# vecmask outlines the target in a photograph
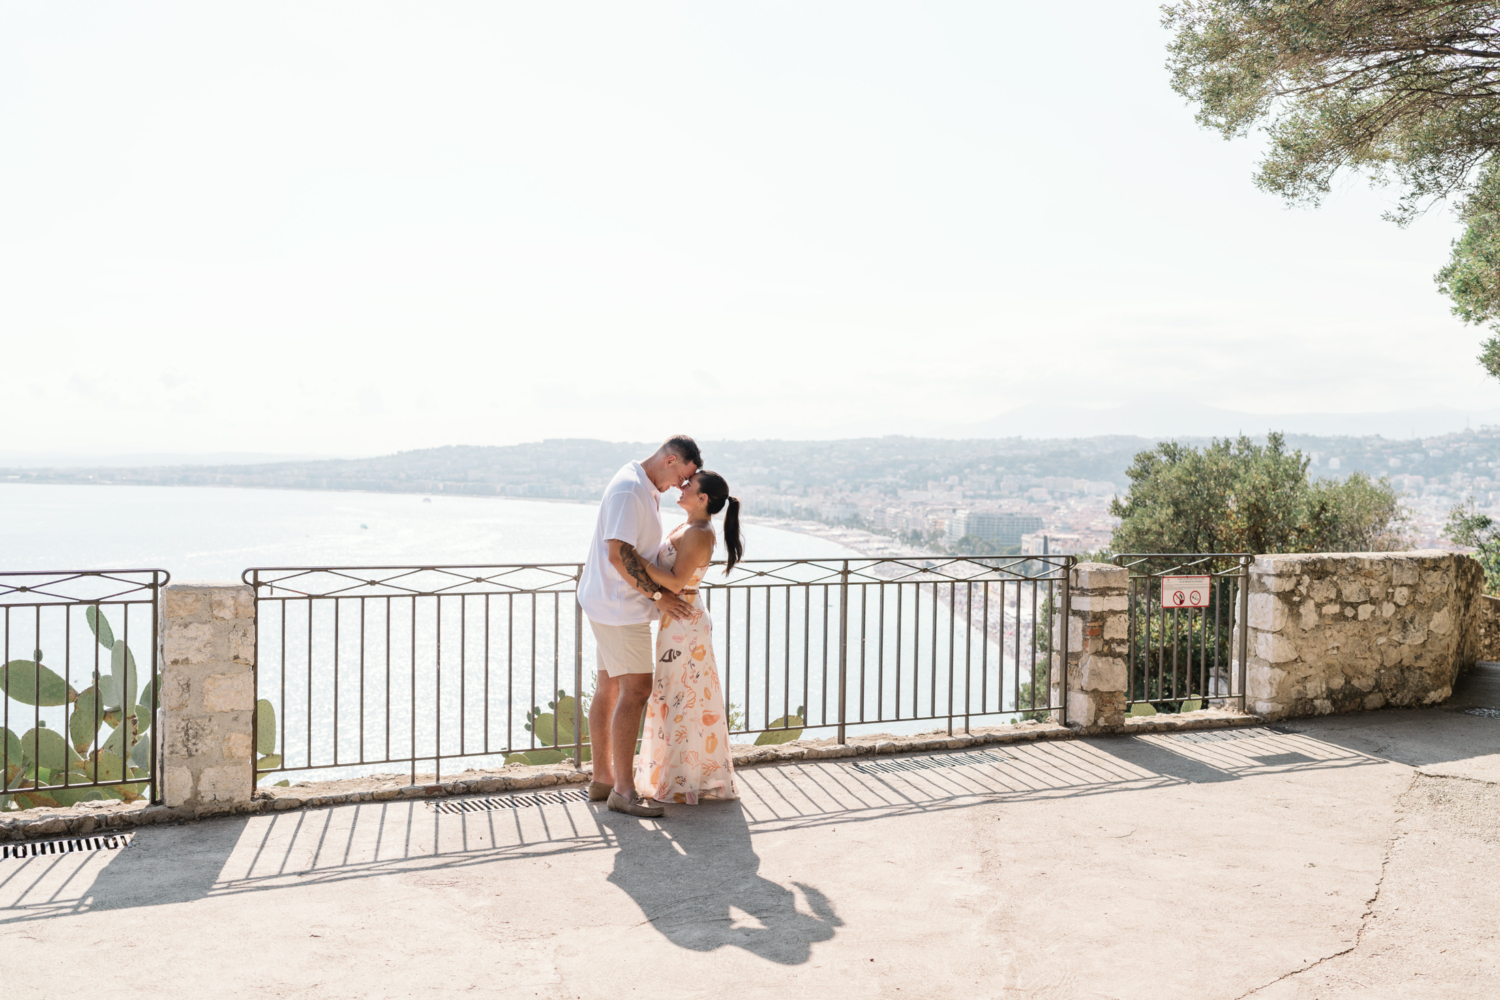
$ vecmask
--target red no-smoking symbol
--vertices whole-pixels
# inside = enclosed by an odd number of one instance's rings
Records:
[[[1201,608],[1205,606],[1207,597],[1211,587],[1211,580],[1208,576],[1195,575],[1191,576],[1165,576],[1161,578],[1161,603],[1163,607],[1182,608]]]

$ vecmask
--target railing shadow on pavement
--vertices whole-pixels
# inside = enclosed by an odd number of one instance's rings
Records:
[[[1308,736],[1260,728],[1179,735],[1055,741],[999,746],[963,759],[978,762],[950,767],[948,755],[827,760],[739,771],[739,802],[670,807],[666,819],[643,825],[582,802],[449,814],[437,812],[430,801],[404,800],[213,820],[182,826],[142,828],[133,847],[121,851],[37,857],[0,869],[0,925],[88,911],[153,906],[251,892],[271,891],[404,874],[454,872],[516,860],[536,861],[603,850],[616,851],[615,881],[668,937],[688,948],[739,945],[777,961],[797,961],[798,949],[838,926],[833,904],[811,887],[799,888],[806,905],[800,910],[788,889],[760,878],[751,838],[761,833],[907,817],[997,802],[1016,804],[1234,780],[1259,773],[1354,767],[1385,763],[1384,759]],[[668,860],[705,876],[711,897],[674,916],[652,886],[653,870]],[[752,935],[720,918],[731,904],[759,918],[766,927]],[[705,918],[714,914],[707,929],[694,930],[688,917]]]

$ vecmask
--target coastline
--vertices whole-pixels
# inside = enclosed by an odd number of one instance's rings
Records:
[[[830,524],[822,522],[752,515],[741,517],[746,524],[763,526],[817,538],[846,547],[867,556],[887,558],[924,555],[931,556],[932,552],[925,552],[890,537],[851,526]]]

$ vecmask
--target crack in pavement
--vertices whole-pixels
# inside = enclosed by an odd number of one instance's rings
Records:
[[[1372,895],[1366,902],[1354,942],[1348,947],[1329,954],[1238,996],[1234,1000],[1245,1000],[1291,978],[1312,970],[1332,960],[1356,951],[1360,947],[1371,919],[1375,914],[1375,908],[1385,881],[1395,847],[1406,834],[1400,829],[1400,817],[1399,811],[1393,823],[1394,829],[1383,854],[1380,872]],[[1414,768],[1408,785],[1397,798],[1398,809],[1416,785],[1421,773]]]

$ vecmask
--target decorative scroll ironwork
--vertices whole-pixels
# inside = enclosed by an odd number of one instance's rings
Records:
[[[582,569],[582,563],[556,563],[495,566],[353,567],[253,568],[243,572],[242,580],[267,596],[296,597],[395,597],[574,592]]]
[[[715,572],[705,575],[704,586],[812,586],[825,584],[944,583],[1057,580],[1071,562],[1069,556],[996,556],[992,557],[939,555],[931,556],[804,560],[747,560],[738,564],[727,579]]]
[[[113,603],[153,599],[156,589],[166,584],[170,577],[168,571],[157,569],[127,570],[47,571],[0,572],[0,605],[22,606]]]

